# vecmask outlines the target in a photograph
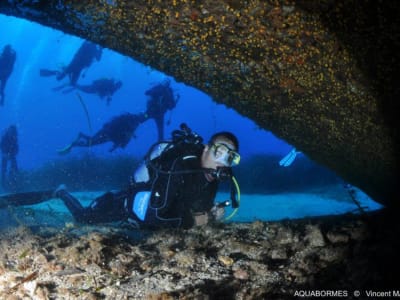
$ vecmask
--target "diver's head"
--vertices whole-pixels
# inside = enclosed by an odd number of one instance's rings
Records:
[[[201,161],[202,167],[208,169],[212,169],[216,170],[217,168],[226,167],[230,168],[238,164],[240,160],[240,156],[238,152],[239,148],[239,144],[238,140],[235,135],[229,132],[218,132],[212,136],[209,142],[205,147],[202,154]]]

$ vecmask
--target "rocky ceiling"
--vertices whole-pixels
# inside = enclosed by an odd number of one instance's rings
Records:
[[[400,1],[340,1],[216,0],[101,0],[71,1],[9,0],[0,2],[0,13],[27,19],[91,40],[168,74],[207,93],[217,101],[235,109],[240,113],[254,120],[260,127],[270,130],[318,162],[330,168],[347,181],[361,188],[377,201],[388,205],[397,203],[398,127],[399,89],[394,74],[399,68],[399,39],[398,20]]]

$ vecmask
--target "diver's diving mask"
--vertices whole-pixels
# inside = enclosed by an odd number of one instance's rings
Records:
[[[240,161],[240,157],[239,153],[229,148],[227,144],[223,143],[215,143],[210,146],[210,150],[211,149],[214,156],[215,161],[223,164],[227,167],[230,167],[238,165]]]

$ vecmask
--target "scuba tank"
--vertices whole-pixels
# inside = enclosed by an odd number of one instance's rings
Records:
[[[149,171],[147,165],[147,160],[151,160],[156,158],[160,156],[163,152],[169,145],[169,142],[161,142],[152,146],[147,155],[146,153],[145,159],[141,164],[136,170],[133,177],[135,182],[137,183],[144,182],[148,182],[150,178],[149,173]]]
[[[202,146],[203,138],[196,133],[191,130],[184,122],[180,126],[180,130],[174,130],[172,133],[172,141],[164,141],[158,142],[152,145],[146,155],[144,161],[138,168],[135,172],[133,178],[136,183],[143,182],[148,182],[150,179],[149,167],[151,167],[156,171],[163,171],[157,167],[153,165],[152,161],[160,156],[164,153],[173,148],[177,149],[185,145],[191,145]]]

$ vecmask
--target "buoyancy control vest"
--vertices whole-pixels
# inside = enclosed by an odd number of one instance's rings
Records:
[[[196,173],[203,173],[205,169],[201,169],[199,161],[204,147],[202,144],[202,138],[195,134],[191,133],[190,129],[181,126],[182,131],[174,131],[172,141],[164,141],[154,144],[150,149],[146,155],[144,161],[135,172],[133,177],[135,186],[140,186],[140,191],[136,191],[132,196],[131,206],[131,210],[141,222],[147,225],[161,227],[180,227],[183,218],[174,216],[168,219],[166,211],[171,204],[170,201],[174,201],[176,195],[170,190],[174,190],[175,186],[180,184],[181,176]],[[197,166],[193,168],[187,166]]]
[[[188,213],[188,206],[186,202],[186,207],[180,207],[180,205],[185,205],[186,200],[196,194],[202,199],[210,199],[214,200],[218,184],[216,183],[221,180],[225,180],[229,178],[231,182],[231,202],[234,212],[225,219],[230,219],[236,212],[238,208],[240,200],[240,194],[237,182],[233,175],[231,168],[226,169],[208,170],[201,168],[201,164],[200,160],[204,147],[202,138],[197,134],[191,131],[185,124],[181,124],[181,130],[175,130],[172,134],[172,140],[159,142],[153,145],[149,150],[142,165],[136,171],[133,177],[134,181],[134,185],[140,187],[132,196],[131,207],[129,210],[144,224],[159,227],[180,227],[184,218],[183,214]],[[200,178],[204,179],[204,172],[209,171],[217,180],[206,187],[197,188],[199,183],[204,184]],[[174,194],[175,192],[179,194],[181,190],[174,187],[179,186],[185,186],[186,183],[195,183],[192,189],[184,189],[186,193],[194,192],[188,197]],[[180,210],[182,215],[176,215],[169,218],[169,211]],[[181,199],[172,203],[176,198]]]

